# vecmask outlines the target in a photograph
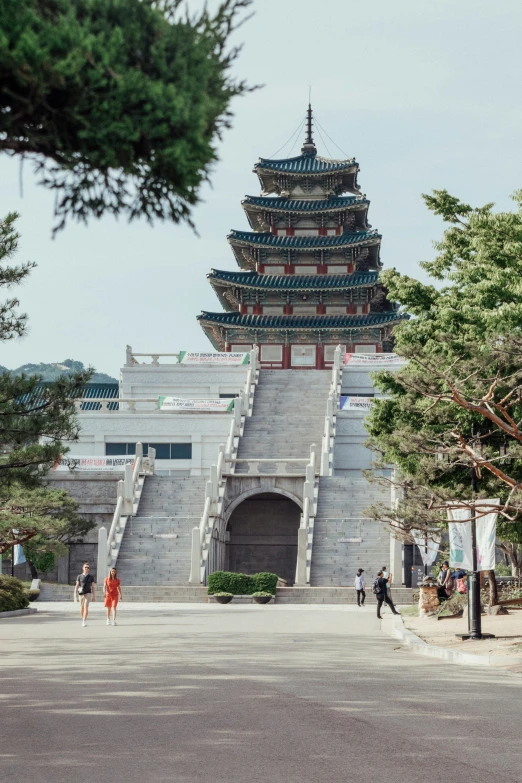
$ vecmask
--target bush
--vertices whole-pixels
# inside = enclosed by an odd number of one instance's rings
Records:
[[[29,596],[22,583],[17,579],[4,575],[0,575],[0,612],[13,611],[26,608],[29,603]]]
[[[267,592],[274,596],[276,592],[276,587],[278,579],[278,575],[268,572],[261,572],[253,576],[256,591]]]
[[[218,571],[210,575],[208,579],[208,594],[214,594],[218,592],[228,592],[234,595],[243,595],[252,594],[256,588],[252,577],[241,573]]]
[[[208,578],[208,594],[215,594],[220,591],[230,592],[234,595],[250,595],[257,591],[266,591],[271,595],[275,595],[278,576],[268,572],[262,572],[253,576],[249,576],[245,574],[221,571],[218,571],[211,574]]]

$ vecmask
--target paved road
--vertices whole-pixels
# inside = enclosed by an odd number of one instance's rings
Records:
[[[416,657],[380,632],[373,608],[341,607],[172,605],[153,610],[128,604],[116,629],[105,625],[99,604],[87,628],[82,628],[75,609],[58,605],[51,611],[42,603],[38,616],[0,620],[0,766],[3,780],[13,783],[70,783],[79,779],[95,783],[338,783],[441,783],[490,779],[498,783],[519,783],[522,777],[522,747],[520,741],[522,678],[501,672],[463,667]]]

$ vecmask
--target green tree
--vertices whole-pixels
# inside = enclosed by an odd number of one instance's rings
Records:
[[[28,546],[27,553],[39,555],[49,552],[59,555],[65,554],[67,550],[66,544],[74,538],[84,535],[93,527],[92,523],[79,519],[77,511],[78,503],[63,490],[49,489],[41,486],[31,489],[13,483],[8,489],[0,492],[0,555],[18,544]]]
[[[189,13],[183,0],[0,0],[0,150],[31,159],[43,185],[56,192],[57,231],[69,216],[82,221],[108,213],[135,218],[189,220],[202,182],[208,180],[212,164],[217,160],[216,141],[231,122],[230,101],[250,88],[230,77],[230,69],[240,49],[229,46],[229,38],[240,22],[239,16],[252,0],[223,0],[212,15],[206,6],[200,13]]]
[[[67,450],[62,440],[72,441],[78,438],[75,400],[82,395],[83,386],[89,381],[92,373],[91,369],[61,377],[53,382],[42,385],[40,376],[21,375],[16,377],[7,372],[0,373],[0,497],[5,496],[8,488],[13,484],[20,486],[36,486],[44,474]],[[14,226],[17,215],[13,212],[0,222],[0,286],[9,287],[23,280],[35,265],[29,262],[14,267],[10,262],[17,250],[19,237]],[[0,340],[6,341],[23,335],[26,329],[26,316],[18,313],[18,299],[9,299],[0,306]]]
[[[68,544],[74,541],[81,541],[86,534],[95,527],[96,523],[87,519],[80,517],[78,513],[78,503],[64,491],[51,490],[47,495],[48,501],[52,502],[51,508],[46,513],[53,525],[44,522],[38,533],[24,543],[23,549],[33,579],[38,578],[38,572],[48,572],[54,570],[57,556],[66,552]],[[54,526],[56,518],[60,519],[60,526]],[[41,500],[46,501],[42,493]],[[27,493],[24,499],[28,502]]]
[[[430,530],[443,526],[448,501],[476,503],[479,516],[492,510],[479,500],[499,497],[500,533],[510,525],[513,532],[522,514],[522,287],[522,194],[515,195],[518,211],[494,213],[491,205],[476,209],[455,199],[445,191],[424,198],[429,208],[450,224],[437,246],[438,254],[435,260],[421,265],[440,286],[426,285],[392,269],[380,275],[391,296],[415,317],[395,329],[395,350],[410,361],[401,371],[375,373],[375,383],[388,398],[376,401],[367,422],[368,445],[380,456],[376,468],[391,464],[398,467],[392,478],[379,477],[376,470],[370,478],[395,487],[399,501],[394,510],[374,506],[371,514],[388,522],[399,537],[410,539],[412,529]]]

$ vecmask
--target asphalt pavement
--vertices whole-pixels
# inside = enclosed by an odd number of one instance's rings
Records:
[[[37,615],[0,620],[0,778],[11,783],[66,783],[80,778],[93,783],[352,783],[440,783],[489,779],[499,783],[519,783],[522,778],[522,747],[520,741],[522,677],[508,673],[454,665],[418,657],[381,632],[374,607],[219,605],[121,605],[118,627],[106,627],[101,604],[94,605],[87,627],[82,627],[77,607],[71,604],[41,604]]]

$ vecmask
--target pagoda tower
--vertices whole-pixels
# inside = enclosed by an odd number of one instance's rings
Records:
[[[341,343],[348,352],[374,353],[392,351],[392,327],[407,316],[399,314],[397,306],[387,300],[386,291],[379,281],[381,236],[367,221],[369,202],[360,192],[357,180],[359,167],[355,159],[335,160],[319,156],[313,140],[313,115],[308,105],[305,140],[299,156],[281,160],[261,159],[253,166],[263,189],[261,196],[247,196],[241,201],[252,231],[233,231],[227,236],[240,271],[212,270],[208,278],[225,312],[202,312],[198,320],[214,347],[220,351],[245,352],[255,344],[260,346],[260,367],[287,369],[322,369],[332,366],[335,347]]]

